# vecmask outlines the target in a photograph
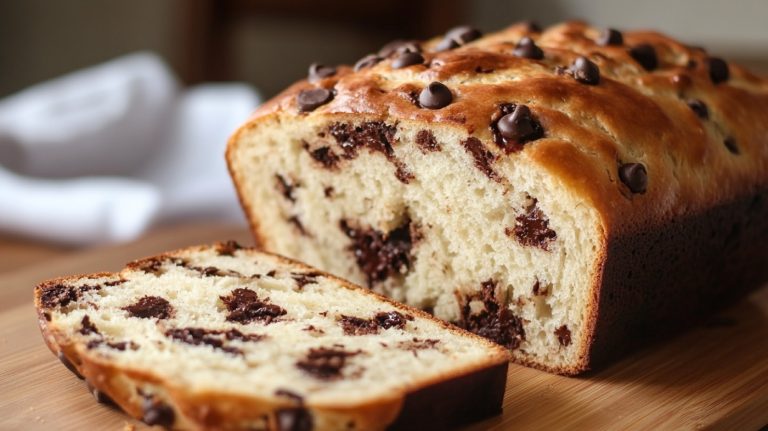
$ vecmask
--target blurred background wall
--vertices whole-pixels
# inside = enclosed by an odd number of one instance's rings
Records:
[[[305,74],[309,62],[350,63],[395,37],[424,38],[438,33],[455,24],[470,23],[486,31],[497,29],[517,20],[533,19],[544,25],[571,18],[583,18],[597,25],[621,28],[653,27],[691,43],[705,46],[715,53],[748,65],[764,73],[768,72],[768,0],[683,0],[661,1],[612,0],[541,0],[537,1],[467,0],[323,0],[29,0],[5,0],[0,3],[0,98],[32,84],[136,50],[151,50],[160,54],[186,83],[216,80],[237,80],[253,83],[267,98]]]

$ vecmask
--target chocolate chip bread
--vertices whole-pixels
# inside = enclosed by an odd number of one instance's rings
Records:
[[[226,243],[211,247],[190,248],[131,263],[118,274],[105,273],[51,280],[36,287],[35,302],[46,344],[73,373],[84,378],[98,400],[113,403],[148,424],[177,429],[240,430],[355,430],[444,428],[501,411],[508,361],[508,352],[486,340],[329,275],[287,259]]]
[[[678,330],[768,279],[768,205],[768,82],[733,64],[655,32],[600,30],[577,21],[542,29],[528,22],[485,36],[475,29],[462,26],[430,41],[400,41],[360,60],[353,68],[312,65],[309,76],[263,106],[230,140],[226,157],[256,241],[267,249],[297,258],[460,325],[510,348],[516,361],[558,373],[573,374],[592,368],[642,341]]]

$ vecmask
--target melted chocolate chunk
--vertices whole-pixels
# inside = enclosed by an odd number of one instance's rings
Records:
[[[509,236],[514,235],[518,242],[526,246],[538,247],[544,250],[548,250],[549,244],[557,238],[556,232],[549,228],[549,220],[538,207],[536,199],[532,199],[532,201],[526,208],[524,213],[517,216],[515,226],[510,232],[509,228],[505,229],[505,233]]]
[[[323,275],[318,272],[309,272],[307,273],[295,273],[291,274],[291,276],[297,284],[299,290],[301,290],[305,285],[310,284],[317,284],[317,278]]]
[[[93,396],[96,400],[99,403],[112,406],[116,406],[115,402],[107,395],[103,392],[99,390],[95,387],[86,379],[86,385],[89,391]]]
[[[294,408],[285,408],[279,409],[275,412],[278,431],[312,431],[314,427],[313,419],[311,413],[306,409],[302,407],[296,407]]]
[[[203,328],[197,328],[189,327],[187,328],[178,328],[170,329],[165,332],[165,336],[184,343],[194,345],[205,345],[233,354],[242,354],[242,350],[234,347],[224,345],[223,337],[227,337],[228,340],[235,339],[242,339],[237,337],[244,337],[244,335],[238,331],[233,329],[237,333],[231,333],[222,331],[210,330]]]
[[[95,334],[100,335],[100,333],[95,325],[90,321],[90,317],[86,314],[81,321],[81,328],[78,332],[83,335]]]
[[[494,142],[508,153],[520,151],[526,143],[542,138],[544,135],[544,130],[540,123],[532,114],[530,109],[525,105],[519,105],[511,103],[500,104],[498,109],[491,119],[491,131],[494,138]]]
[[[431,131],[427,130],[420,130],[416,136],[416,144],[419,146],[420,150],[424,153],[440,151],[441,148],[434,135]]]
[[[580,55],[572,64],[570,70],[573,77],[578,82],[588,85],[598,85],[600,81],[600,72],[598,66],[587,58]]]
[[[342,315],[339,320],[343,329],[345,335],[351,336],[377,334],[379,330],[379,326],[376,321],[350,316]]]
[[[686,103],[690,108],[699,118],[704,119],[709,119],[709,112],[706,104],[702,101],[698,99],[689,99]]]
[[[332,198],[334,194],[335,190],[334,187],[330,186],[324,188],[324,196],[327,198]]]
[[[240,244],[233,240],[228,240],[227,242],[221,242],[216,244],[216,251],[219,256],[224,256],[233,257],[236,251],[244,248]]]
[[[419,94],[419,105],[424,108],[431,109],[440,109],[450,104],[453,100],[453,95],[450,89],[440,82],[434,81],[422,90]]]
[[[557,338],[560,345],[563,346],[567,346],[571,344],[571,332],[566,325],[562,325],[555,330],[555,334]]]
[[[342,376],[341,372],[346,364],[347,358],[363,353],[359,350],[354,352],[347,351],[338,347],[334,346],[330,348],[322,347],[309,349],[305,358],[296,362],[297,367],[313,377],[322,380],[332,380],[340,378]]]
[[[630,56],[642,66],[646,71],[651,71],[657,68],[658,62],[655,48],[649,44],[641,44],[630,48],[629,52]]]
[[[542,49],[536,45],[534,41],[529,37],[523,37],[516,45],[513,51],[513,55],[517,57],[530,59],[534,59],[539,60],[544,58],[544,54]]]
[[[73,363],[69,360],[63,352],[59,351],[57,355],[58,358],[63,365],[78,378],[82,380],[84,377],[80,373]]]
[[[418,357],[418,351],[421,350],[433,349],[441,342],[436,339],[421,339],[414,337],[412,340],[402,341],[397,344],[397,348],[410,351],[413,353],[414,357]]]
[[[366,68],[372,67],[384,59],[376,54],[369,54],[356,62],[354,66],[354,71],[359,71]]]
[[[632,193],[637,193],[641,194],[645,192],[647,188],[647,172],[643,164],[639,163],[628,163],[620,165],[618,173],[620,180],[627,186]]]
[[[205,267],[191,266],[187,266],[187,269],[199,272],[203,277],[243,277],[243,275],[236,271],[223,269],[216,267],[211,266]]]
[[[623,44],[623,36],[621,32],[615,29],[611,28],[606,28],[601,34],[597,40],[598,45],[603,46],[607,46],[612,45],[617,46]]]
[[[287,218],[287,221],[293,225],[298,231],[301,235],[306,236],[310,236],[303,224],[300,220],[297,215],[294,215]]]
[[[168,428],[172,427],[175,421],[175,413],[172,407],[153,397],[145,397],[142,403],[142,421],[148,425],[152,426],[157,425]]]
[[[405,328],[406,322],[406,317],[398,311],[392,311],[388,312],[381,312],[376,314],[374,318],[379,327],[386,329],[394,328],[401,329]],[[411,317],[411,321],[413,316],[408,316]]]
[[[72,302],[76,302],[79,298],[78,292],[76,288],[62,284],[48,284],[50,285],[45,285],[40,288],[42,292],[40,298],[41,303],[44,308],[52,308],[65,307]]]
[[[461,143],[465,149],[473,158],[475,166],[489,178],[495,181],[499,182],[501,179],[497,173],[492,169],[492,164],[496,159],[496,157],[490,150],[486,149],[480,140],[474,137],[470,137]]]
[[[333,99],[333,91],[323,88],[313,88],[315,89],[304,90],[300,91],[296,98],[296,101],[300,112],[308,112],[313,111],[319,107],[329,102]]]
[[[339,227],[352,242],[348,248],[354,255],[358,266],[367,277],[369,287],[394,275],[401,275],[411,267],[411,254],[412,242],[410,220],[406,220],[404,224],[389,232],[385,233],[372,229],[353,228],[346,220],[342,220]]]
[[[165,273],[162,267],[167,261],[175,265],[184,267],[186,263],[183,259],[179,258],[165,257],[150,257],[152,258],[143,259],[132,263],[131,266],[148,274],[152,274],[156,276],[159,276]]]
[[[318,82],[323,79],[335,75],[337,72],[337,68],[330,66],[326,66],[318,63],[314,63],[310,65],[308,72],[308,81],[312,83]]]
[[[459,326],[499,344],[511,350],[517,349],[525,338],[525,332],[521,319],[513,314],[509,309],[500,304],[495,294],[496,282],[492,280],[488,280],[482,283],[482,289],[478,294],[465,298],[461,311]],[[470,301],[480,299],[484,305],[484,310],[476,314],[471,314]]]
[[[295,202],[296,201],[295,197],[293,193],[294,191],[295,185],[288,182],[285,177],[279,174],[275,174],[278,189],[285,199],[291,202]]]
[[[260,299],[255,291],[245,288],[237,288],[232,291],[230,295],[220,297],[224,303],[228,311],[226,320],[246,324],[256,321],[264,322],[265,324],[269,324],[278,317],[286,314],[286,310],[278,306],[268,302],[268,298]]]
[[[415,177],[408,171],[404,163],[396,157],[392,145],[395,141],[396,127],[379,121],[370,121],[354,126],[348,123],[334,123],[329,128],[329,134],[334,138],[341,148],[345,159],[354,159],[361,148],[367,148],[371,151],[382,153],[396,168],[395,175],[397,179],[406,184]],[[327,167],[334,167],[338,156],[329,151],[324,154],[323,158],[329,160]]]
[[[132,317],[145,318],[169,319],[174,313],[174,309],[166,299],[156,296],[144,296],[135,303],[131,305],[121,308],[129,313]]]
[[[335,167],[339,161],[339,157],[333,153],[330,147],[324,146],[311,151],[309,151],[310,156],[315,160],[319,162],[326,168],[330,169]]]
[[[727,81],[730,76],[728,64],[720,58],[712,57],[707,60],[710,78],[713,83],[716,84]]]

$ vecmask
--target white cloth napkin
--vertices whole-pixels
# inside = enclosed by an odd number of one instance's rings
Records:
[[[150,53],[137,53],[38,85],[0,101],[0,230],[70,244],[85,244],[131,240],[157,223],[193,218],[243,220],[224,160],[224,151],[229,134],[250,115],[260,100],[254,90],[244,84],[208,84],[181,90],[172,74],[159,58]]]

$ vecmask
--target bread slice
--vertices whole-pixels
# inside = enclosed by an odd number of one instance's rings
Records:
[[[674,332],[761,285],[768,277],[768,141],[768,81],[705,52],[654,32],[605,32],[578,21],[543,29],[524,23],[487,35],[463,26],[437,39],[393,44],[352,67],[312,67],[309,76],[266,104],[231,138],[227,154],[230,170],[256,239],[265,249],[295,258],[453,322],[508,347],[517,362],[568,375],[595,367],[647,339]]]
[[[501,348],[477,336],[434,319],[426,313],[404,306],[317,270],[282,257],[243,248],[231,242],[209,247],[193,247],[133,262],[119,273],[104,273],[51,280],[36,286],[35,302],[46,344],[71,371],[85,379],[99,400],[111,400],[128,413],[148,424],[177,429],[247,430],[375,430],[387,428],[422,429],[428,425],[441,428],[500,412],[509,355]]]

